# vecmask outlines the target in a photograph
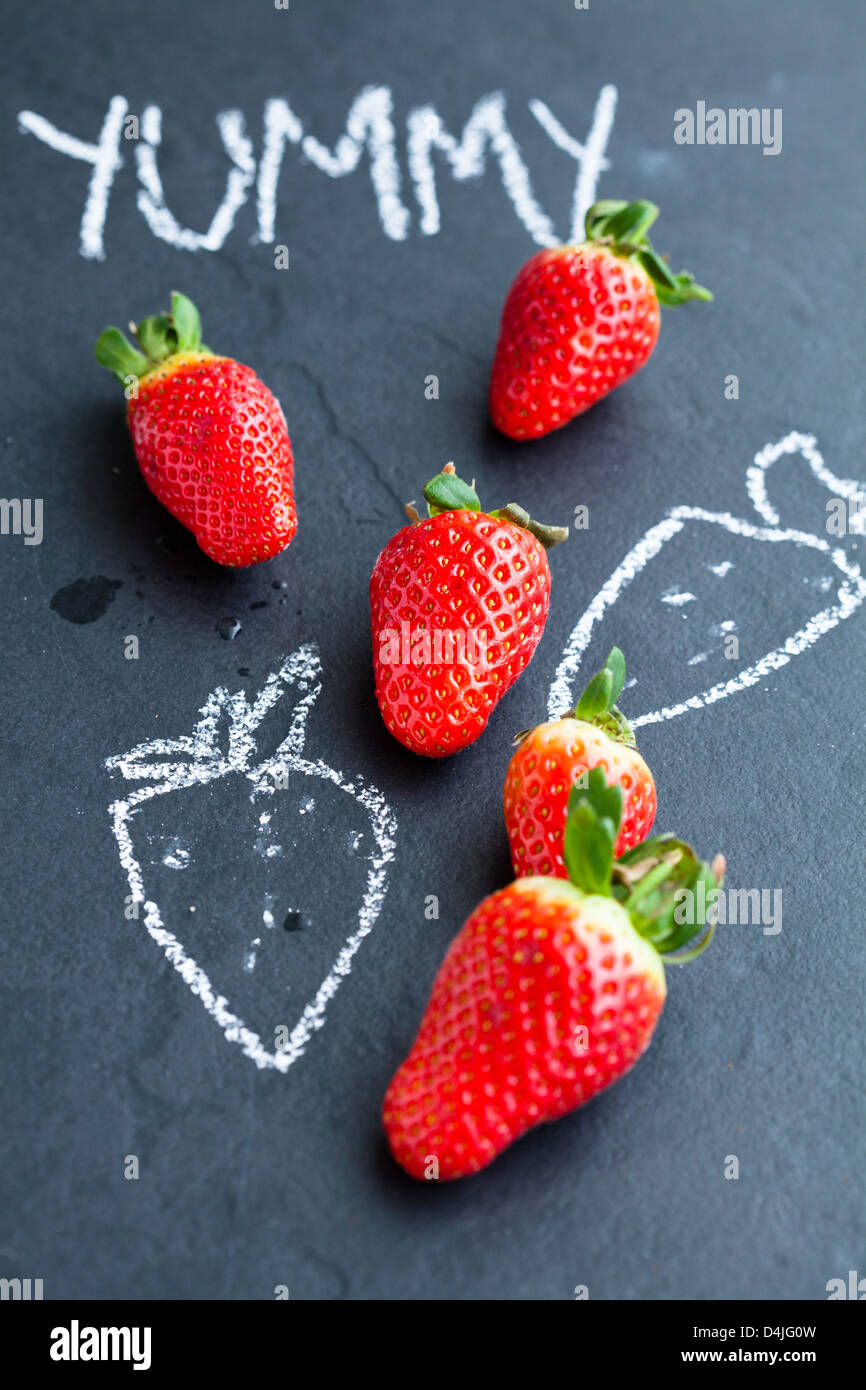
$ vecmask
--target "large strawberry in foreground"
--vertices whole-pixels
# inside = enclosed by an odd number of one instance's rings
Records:
[[[545,549],[566,538],[568,530],[536,524],[516,503],[491,513],[482,512],[476,491],[456,476],[451,463],[423,489],[430,515],[422,520],[412,508],[406,508],[412,521],[392,538],[378,558],[369,583],[376,695],[387,729],[411,751],[433,757],[445,757],[473,743],[484,730],[493,709],[528,664],[542,635],[549,605],[550,575]]]
[[[601,769],[594,769],[583,787],[574,787],[564,843],[569,879],[525,877],[487,898],[469,918],[451,946],[440,969],[415,1044],[389,1086],[383,1105],[383,1123],[395,1159],[414,1178],[456,1179],[479,1171],[527,1130],[577,1108],[626,1073],[648,1047],[666,998],[663,955],[680,963],[701,953],[713,933],[712,923],[697,945],[684,952],[678,950],[702,931],[712,913],[724,865],[720,858],[712,870],[683,842],[664,836],[646,842],[614,862],[613,853],[621,805],[621,789],[607,786]]]
[[[614,647],[603,668],[588,685],[572,714],[544,723],[523,734],[509,765],[504,786],[504,811],[515,876],[534,874],[568,877],[563,857],[563,837],[572,785],[584,779],[591,768],[600,767],[608,783],[622,788],[623,810],[614,852],[619,856],[646,838],[653,824],[657,806],[656,789],[652,773],[636,747],[634,736],[626,718],[615,704],[625,682],[625,663],[622,651]]]
[[[279,403],[252,369],[203,347],[198,309],[184,295],[173,293],[171,313],[145,319],[132,328],[138,345],[134,347],[116,327],[104,330],[96,344],[96,358],[126,386],[128,422],[138,463],[151,491],[185,527],[192,531],[207,556],[224,566],[243,567],[274,557],[290,544],[298,525],[293,490],[293,458],[286,422]]]
[[[586,242],[539,251],[520,270],[507,295],[492,373],[489,402],[491,416],[498,429],[514,439],[539,438],[564,425],[633,375],[650,357],[659,335],[660,305],[675,306],[693,299],[712,300],[711,292],[696,284],[689,273],[674,274],[653,249],[646,234],[660,211],[650,202],[599,201],[591,207],[585,219]]]

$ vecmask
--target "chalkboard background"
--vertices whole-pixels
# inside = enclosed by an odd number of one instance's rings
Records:
[[[3,571],[3,1134],[0,1275],[43,1278],[46,1297],[269,1299],[284,1284],[293,1298],[568,1299],[582,1283],[596,1299],[824,1298],[827,1280],[864,1267],[862,975],[863,609],[747,690],[638,730],[661,794],[658,824],[728,857],[730,885],[783,891],[783,930],[728,925],[698,965],[672,974],[668,1003],[650,1054],[623,1082],[577,1115],[528,1136],[481,1177],[456,1185],[414,1185],[390,1161],[378,1118],[383,1091],[410,1044],[445,947],[476,903],[510,876],[499,798],[513,732],[544,718],[550,685],[575,622],[625,555],[674,506],[691,505],[767,527],[744,487],[755,452],[800,430],[838,479],[863,479],[861,258],[862,182],[851,177],[862,142],[863,17],[856,3],[604,3],[318,3],[89,4],[33,4],[4,13],[4,210],[3,495],[44,499],[43,544],[0,536]],[[382,909],[304,1052],[285,1072],[256,1066],[214,1021],[139,921],[124,915],[129,886],[107,808],[137,786],[104,763],[146,740],[187,736],[212,690],[258,692],[283,658],[315,643],[323,671],[303,754],[379,790],[397,825]],[[486,422],[486,386],[502,300],[513,273],[535,248],[490,156],[485,176],[458,182],[435,155],[441,228],[424,235],[406,157],[406,115],[429,102],[458,136],[478,100],[499,91],[538,203],[566,239],[577,167],[531,114],[537,98],[581,141],[606,83],[619,90],[599,196],[647,196],[662,205],[654,243],[716,292],[716,302],[668,312],[649,368],[569,428],[526,447],[505,441]],[[358,922],[374,838],[367,811],[332,782],[298,773],[269,807],[251,806],[243,776],[232,775],[145,802],[129,824],[148,899],[235,1011],[268,1042],[279,1024],[293,1028]],[[551,618],[533,663],[473,748],[442,764],[415,759],[387,736],[373,699],[366,585],[374,560],[429,476],[452,457],[491,507],[516,499],[553,523],[588,505],[591,525],[554,554]],[[91,358],[98,330],[163,308],[176,287],[200,304],[207,344],[253,364],[283,402],[295,450],[300,530],[290,550],[271,564],[237,574],[216,569],[146,491],[133,458],[119,389]],[[616,640],[636,681],[621,702],[637,716],[673,705],[745,670],[833,603],[843,574],[824,549],[732,536],[722,525],[691,520],[602,619],[576,678],[580,686]],[[257,236],[254,188],[219,250],[183,251],[156,237],[139,210],[132,141],[109,194],[102,260],[81,255],[78,231],[91,170],[17,124],[27,110],[83,141],[96,140],[112,95],[164,113],[159,163],[168,207],[182,226],[205,231],[223,195],[228,164],[214,117],[237,108],[258,159],[265,100],[284,97],[308,132],[332,150],[363,87],[390,87],[407,235],[385,235],[364,154],[355,173],[333,179],[288,144],[280,178],[273,242],[289,247],[288,271]],[[674,144],[674,111],[697,104],[783,109],[783,151]],[[794,449],[769,469],[767,491],[781,524],[826,540],[827,487]],[[258,760],[287,734],[299,693],[291,688],[261,725]],[[719,632],[737,631],[740,662],[725,661]],[[834,540],[855,566],[863,536]],[[139,1157],[139,1180],[123,1177],[127,1155]],[[439,896],[439,920],[424,919],[427,896]],[[242,623],[233,641],[219,635],[225,618]]]

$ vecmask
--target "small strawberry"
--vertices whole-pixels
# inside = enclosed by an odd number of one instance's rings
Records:
[[[127,387],[127,418],[139,466],[151,491],[183,525],[192,531],[205,554],[224,566],[242,567],[272,558],[288,546],[298,528],[293,489],[293,458],[285,418],[277,400],[251,369],[202,346],[198,309],[185,296],[174,293],[170,314],[159,315],[130,326],[139,346],[134,348],[118,328],[106,328],[96,344],[96,358]]]
[[[601,201],[591,207],[585,219],[586,242],[539,251],[522,267],[508,292],[492,372],[489,404],[493,423],[505,434],[516,439],[539,438],[568,423],[636,372],[648,359],[659,335],[659,304],[674,306],[692,299],[712,300],[712,295],[687,273],[674,275],[652,248],[646,233],[660,211],[650,202]]]
[[[394,1157],[412,1177],[452,1179],[478,1172],[528,1129],[577,1108],[628,1071],[648,1047],[667,994],[662,954],[675,951],[710,925],[696,946],[669,958],[678,964],[701,953],[712,935],[715,902],[725,862],[719,857],[712,871],[686,844],[667,836],[648,841],[614,862],[613,849],[621,803],[620,788],[606,786],[601,769],[593,769],[584,788],[574,788],[564,842],[569,879],[525,877],[487,898],[472,914],[452,944],[437,975],[422,1025],[409,1055],[392,1080],[383,1103],[383,1122]]]
[[[515,503],[493,513],[482,512],[475,489],[461,481],[450,464],[423,489],[430,516],[422,521],[412,507],[406,508],[413,524],[400,529],[379,555],[370,580],[370,596],[376,695],[384,721],[394,737],[412,752],[441,758],[465,748],[481,735],[493,709],[530,661],[544,628],[549,603],[550,573],[545,550],[567,537],[567,530],[537,524]]]
[[[625,662],[621,651],[614,646],[601,672],[593,678],[571,714],[542,724],[524,734],[509,764],[504,787],[505,818],[515,876],[536,874],[568,877],[561,847],[572,785],[585,779],[589,770],[600,766],[609,784],[618,785],[623,793],[623,812],[614,853],[619,856],[646,838],[652,826],[658,805],[653,775],[637,750],[630,726],[615,703],[625,682]]]

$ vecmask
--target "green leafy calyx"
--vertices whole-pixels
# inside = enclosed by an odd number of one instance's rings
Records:
[[[673,273],[665,260],[654,250],[647,234],[659,213],[658,206],[643,199],[628,203],[616,200],[601,200],[592,205],[586,215],[585,224],[586,239],[589,244],[606,245],[617,255],[637,261],[651,278],[659,303],[672,308],[693,299],[711,301],[714,297],[709,290],[695,283],[693,276],[687,272]]]
[[[481,504],[474,486],[466,483],[457,476],[453,463],[447,463],[443,471],[429,480],[423,491],[423,496],[427,504],[429,516],[433,517],[449,511],[468,510],[481,513]],[[551,526],[534,521],[525,510],[516,503],[509,503],[503,508],[487,514],[496,519],[507,521],[529,531],[548,550],[568,537],[568,528]],[[411,520],[419,519],[411,505],[407,510]]]
[[[670,835],[657,836],[640,844],[616,860],[614,850],[622,812],[621,788],[608,785],[601,767],[580,776],[570,795],[564,839],[563,855],[570,882],[583,893],[613,897],[625,909],[636,931],[658,951],[677,964],[693,959],[705,949],[715,931],[715,907],[723,878],[724,861],[719,857],[712,867],[700,859],[689,845]],[[683,947],[699,938],[686,952]]]
[[[613,647],[602,669],[590,682],[581,696],[573,712],[573,717],[595,725],[613,739],[630,747],[636,747],[636,742],[629,723],[615,703],[625,684],[626,670],[625,661],[622,651],[617,647]]]
[[[201,341],[201,320],[196,306],[184,295],[173,291],[171,298],[171,311],[143,319],[138,325],[130,325],[133,342],[117,327],[108,327],[100,334],[95,347],[95,355],[98,362],[112,372],[122,384],[126,385],[130,377],[141,378],[177,354],[195,352],[210,353]]]

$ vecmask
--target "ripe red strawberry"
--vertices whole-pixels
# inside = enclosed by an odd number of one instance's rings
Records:
[[[487,898],[472,914],[452,944],[437,975],[422,1025],[409,1055],[392,1080],[384,1100],[383,1122],[394,1157],[413,1178],[453,1179],[477,1172],[532,1126],[567,1114],[626,1073],[648,1047],[664,1003],[666,987],[662,957],[695,937],[711,917],[724,865],[720,857],[712,871],[688,846],[668,836],[647,842],[614,863],[613,848],[621,801],[620,788],[605,786],[602,770],[592,770],[585,788],[574,788],[564,847],[571,881],[542,877],[522,878]],[[691,959],[707,946],[713,924],[697,946],[671,960]]]
[[[550,574],[545,549],[567,537],[567,530],[539,525],[514,503],[493,513],[483,513],[475,490],[456,477],[451,463],[423,489],[430,516],[422,521],[412,507],[406,509],[413,523],[401,529],[380,554],[370,580],[370,596],[376,697],[389,731],[412,752],[444,758],[474,742],[484,730],[492,710],[530,661],[543,631],[549,604]]]
[[[139,466],[151,491],[185,527],[192,531],[207,556],[225,566],[242,567],[272,558],[288,546],[298,529],[293,490],[293,458],[285,418],[277,400],[250,367],[213,353],[201,344],[201,325],[197,309],[185,296],[174,293],[171,313],[146,319],[132,329],[139,346],[134,348],[117,327],[104,330],[96,345],[96,359],[115,374],[126,388],[128,422]]]
[[[515,876],[534,874],[568,877],[561,849],[571,787],[595,767],[601,768],[608,783],[619,786],[623,793],[623,811],[614,853],[619,856],[646,838],[653,824],[657,806],[656,788],[651,771],[637,750],[630,726],[615,703],[625,682],[625,662],[621,651],[613,648],[602,671],[589,684],[571,715],[549,721],[520,736],[521,741],[509,764],[504,787],[505,818]]]
[[[601,201],[591,207],[585,219],[586,242],[539,251],[522,267],[508,292],[492,372],[489,404],[493,423],[505,434],[516,439],[538,438],[566,424],[635,373],[648,359],[659,335],[659,303],[674,306],[695,298],[711,301],[712,295],[685,272],[675,276],[652,248],[646,233],[660,211],[650,202]]]

